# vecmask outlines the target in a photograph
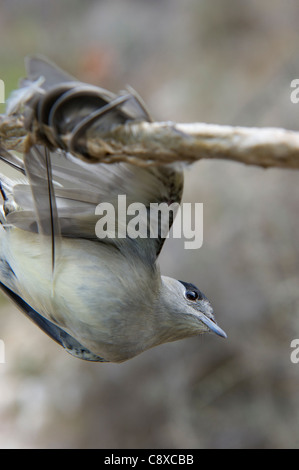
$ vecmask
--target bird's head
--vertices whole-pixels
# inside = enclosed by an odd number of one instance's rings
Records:
[[[218,326],[215,320],[213,309],[209,301],[206,297],[197,287],[192,284],[177,280],[166,276],[161,277],[162,282],[159,302],[161,306],[162,317],[165,318],[164,329],[167,328],[167,322],[169,325],[169,338],[165,341],[171,341],[182,338],[210,332],[214,333],[224,338],[227,337],[226,333]]]

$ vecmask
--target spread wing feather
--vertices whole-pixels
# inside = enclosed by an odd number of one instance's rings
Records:
[[[32,147],[22,161],[14,156],[0,150],[0,155],[4,161],[26,175],[27,181],[21,183],[17,180],[12,184],[11,195],[16,209],[7,213],[7,222],[27,230],[38,231],[42,234],[51,236],[53,240],[54,263],[55,255],[55,241],[59,236],[87,238],[99,242],[95,234],[95,225],[99,217],[95,213],[96,206],[103,202],[110,202],[117,212],[118,196],[125,195],[127,206],[135,201],[144,204],[149,212],[151,203],[167,203],[180,202],[183,188],[183,174],[180,168],[173,166],[164,166],[143,168],[125,163],[105,164],[99,163],[91,164],[77,158],[67,152],[57,148],[53,150],[53,139],[59,141],[59,132],[72,132],[72,121],[77,127],[82,121],[88,122],[87,115],[98,107],[107,105],[116,99],[116,95],[100,88],[87,85],[75,80],[63,71],[46,60],[39,57],[31,57],[26,60],[27,74],[27,82],[44,77],[42,85],[43,93],[26,104],[36,113],[36,117],[46,124],[52,143]],[[105,126],[134,119],[150,120],[144,105],[135,93],[131,92],[131,100],[111,108],[110,112],[101,117],[101,125]],[[148,241],[152,246],[157,257],[160,252],[166,236],[161,237],[162,227],[159,227],[158,236]],[[166,229],[170,229],[173,219],[171,215]]]

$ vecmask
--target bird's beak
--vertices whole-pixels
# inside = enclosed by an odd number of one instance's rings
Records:
[[[210,331],[224,338],[227,338],[227,336],[225,332],[213,321],[203,314],[199,317],[200,321],[206,325]]]

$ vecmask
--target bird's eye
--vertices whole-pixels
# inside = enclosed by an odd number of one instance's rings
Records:
[[[185,295],[188,300],[193,301],[197,300],[198,298],[198,293],[194,291],[186,291]]]

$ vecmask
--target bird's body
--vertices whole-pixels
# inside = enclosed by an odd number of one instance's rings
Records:
[[[135,260],[135,267],[130,263],[130,259],[105,245],[87,240],[69,239],[61,242],[60,250],[63,255],[59,257],[55,266],[55,275],[53,281],[51,267],[51,243],[46,243],[34,234],[19,229],[7,230],[1,228],[1,245],[5,254],[6,277],[9,264],[11,271],[10,279],[6,279],[6,286],[16,293],[34,309],[41,312],[46,319],[60,326],[96,355],[113,362],[127,359],[141,351],[136,342],[137,335],[143,346],[152,347],[151,340],[154,330],[159,330],[158,311],[154,312],[154,304],[160,288],[160,276],[158,272],[145,273],[142,260]],[[136,304],[140,304],[140,309],[136,317]],[[113,342],[111,343],[111,328],[113,328]],[[128,327],[131,334],[125,334]],[[118,353],[125,350],[125,356]],[[126,315],[122,315],[125,307]],[[145,297],[144,291],[149,292]],[[132,341],[126,339],[132,337]]]
[[[0,287],[34,321],[50,336],[73,355],[87,360],[121,362],[135,356],[145,350],[162,343],[210,331],[225,337],[224,333],[215,323],[212,307],[204,295],[193,286],[161,275],[156,261],[164,241],[161,237],[136,239],[130,237],[100,238],[94,233],[97,221],[96,208],[99,203],[108,202],[116,209],[117,196],[126,195],[127,203],[140,202],[147,208],[153,202],[170,204],[181,199],[183,175],[181,169],[173,167],[141,168],[127,163],[105,164],[90,164],[77,159],[66,151],[54,149],[53,145],[59,141],[59,132],[72,133],[74,146],[76,132],[81,133],[80,120],[88,121],[86,114],[72,121],[77,109],[81,111],[93,92],[99,95],[108,107],[107,116],[97,116],[101,126],[133,119],[149,118],[134,95],[136,112],[125,109],[126,103],[120,104],[110,92],[83,90],[80,82],[70,85],[65,74],[43,60],[32,59],[28,67],[29,83],[45,73],[47,85],[28,98],[28,108],[33,110],[45,130],[44,145],[34,146],[20,161],[2,150],[2,158],[22,174],[21,178],[10,179],[4,176],[0,177],[2,195],[4,199],[0,230]],[[80,89],[73,102],[63,94],[73,92],[74,86]],[[49,105],[48,95],[55,97]],[[62,113],[69,109],[68,118]],[[59,99],[62,103],[59,110],[57,103]],[[50,116],[45,118],[45,107]],[[63,82],[64,92],[59,88]]]

